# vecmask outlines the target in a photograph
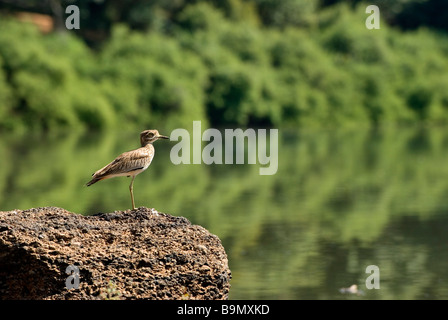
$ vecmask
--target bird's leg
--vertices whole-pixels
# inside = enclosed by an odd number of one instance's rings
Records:
[[[131,196],[132,208],[133,211],[135,208],[134,200],[133,191],[133,185],[135,177],[136,176],[133,176],[129,187],[130,192]]]

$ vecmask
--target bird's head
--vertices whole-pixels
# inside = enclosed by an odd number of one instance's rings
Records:
[[[159,134],[158,130],[145,130],[140,133],[140,138],[141,144],[142,146],[146,146],[148,144],[152,143],[157,140],[160,139],[169,139],[169,137],[165,136]]]

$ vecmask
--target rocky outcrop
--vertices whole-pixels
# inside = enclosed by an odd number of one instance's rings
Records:
[[[227,299],[230,286],[231,273],[228,266],[227,256],[219,238],[200,226],[191,224],[186,218],[176,217],[143,207],[134,210],[120,211],[99,214],[92,216],[83,216],[55,207],[47,207],[22,210],[0,212],[0,299]]]

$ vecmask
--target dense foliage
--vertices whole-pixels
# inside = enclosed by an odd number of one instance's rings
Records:
[[[73,31],[43,35],[32,26],[2,17],[0,24],[0,129],[8,131],[75,129],[140,128],[156,126],[167,130],[191,125],[193,120],[202,120],[211,125],[252,126],[368,126],[387,123],[448,122],[448,68],[446,35],[424,28],[406,32],[390,27],[381,19],[381,30],[368,30],[365,26],[365,4],[352,5],[338,4],[326,7],[317,1],[259,1],[234,1],[180,1],[177,7],[164,7],[157,1],[141,12],[160,13],[146,23],[138,24],[137,11],[128,12],[133,23],[111,23],[110,36],[97,49],[92,49]],[[127,20],[116,15],[116,21]]]

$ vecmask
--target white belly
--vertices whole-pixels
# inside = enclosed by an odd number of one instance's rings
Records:
[[[107,179],[115,177],[125,176],[128,177],[132,177],[137,175],[144,171],[149,167],[150,163],[149,163],[146,165],[141,169],[130,171],[129,172],[117,173],[109,175],[102,179]]]

